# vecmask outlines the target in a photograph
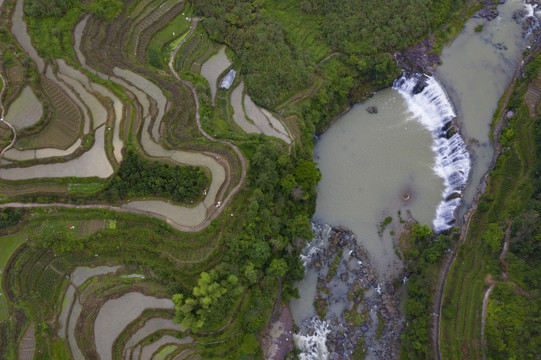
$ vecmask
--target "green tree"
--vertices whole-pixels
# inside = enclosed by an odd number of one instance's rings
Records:
[[[198,330],[205,326],[209,313],[212,313],[212,307],[216,305],[219,299],[230,290],[236,286],[238,282],[238,278],[234,275],[230,275],[222,279],[214,269],[209,272],[202,272],[197,282],[197,286],[193,288],[191,296],[186,296],[183,294],[175,294],[172,299],[175,304],[175,308],[176,312],[175,321],[181,325],[185,329],[190,329]]]
[[[503,237],[503,232],[497,224],[492,223],[488,225],[487,229],[483,232],[482,237],[483,241],[488,245],[493,252],[497,251],[501,245],[501,240]]]
[[[430,238],[434,235],[432,229],[426,224],[422,225],[416,224],[412,226],[412,233],[416,240],[426,240]]]
[[[288,267],[287,262],[283,259],[273,259],[271,262],[269,267],[267,271],[268,275],[272,276],[276,276],[283,277],[286,273],[288,269]]]

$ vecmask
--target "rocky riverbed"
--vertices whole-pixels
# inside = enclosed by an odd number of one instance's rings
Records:
[[[404,280],[386,281],[379,281],[377,271],[371,266],[369,256],[364,248],[358,244],[355,234],[345,227],[333,227],[328,231],[329,225],[314,224],[313,229],[317,240],[323,236],[328,237],[327,248],[313,248],[305,262],[307,269],[315,269],[318,273],[317,289],[314,303],[319,319],[324,319],[328,332],[325,344],[329,360],[352,358],[366,353],[377,359],[395,359],[399,356],[400,346],[400,334],[405,324],[399,310],[399,294]],[[309,327],[308,322],[303,325]]]

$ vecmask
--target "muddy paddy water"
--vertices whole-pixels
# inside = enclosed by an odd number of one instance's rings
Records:
[[[43,114],[43,107],[41,103],[29,86],[26,86],[18,97],[11,105],[6,115],[6,121],[11,124],[17,129],[21,129],[33,125],[39,121]]]

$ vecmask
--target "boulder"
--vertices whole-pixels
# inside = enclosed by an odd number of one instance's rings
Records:
[[[370,106],[365,110],[370,114],[377,114],[378,112],[378,108],[375,106]]]
[[[390,295],[394,295],[395,291],[394,286],[393,287],[392,283],[388,282],[386,285],[386,292]]]

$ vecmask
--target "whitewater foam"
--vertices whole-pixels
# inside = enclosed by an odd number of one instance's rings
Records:
[[[293,339],[298,348],[302,351],[298,357],[302,360],[324,360],[328,359],[329,355],[326,343],[327,336],[330,332],[329,326],[326,322],[321,320],[316,316],[304,322],[304,327],[308,329],[310,333],[305,335],[299,334],[294,334]]]
[[[331,231],[331,226],[327,224],[322,224],[312,223],[312,230],[314,234],[313,238],[310,242],[306,244],[301,253],[300,258],[305,268],[306,269],[313,259],[315,254],[321,252],[326,245],[330,235]]]
[[[528,40],[529,38],[540,25],[539,14],[541,11],[536,4],[525,3],[526,14],[522,21],[529,25],[523,36],[524,40]]]
[[[435,154],[434,172],[444,180],[445,189],[442,194],[443,199],[437,207],[435,219],[433,221],[434,231],[440,232],[452,227],[455,220],[455,211],[461,202],[461,194],[467,182],[471,166],[471,159],[463,139],[457,131],[450,131],[454,128],[452,122],[456,115],[452,105],[444,89],[435,78],[418,74],[410,77],[404,76],[394,82],[393,87],[399,92],[406,102],[408,109],[416,120],[432,133],[433,141],[432,149]]]

